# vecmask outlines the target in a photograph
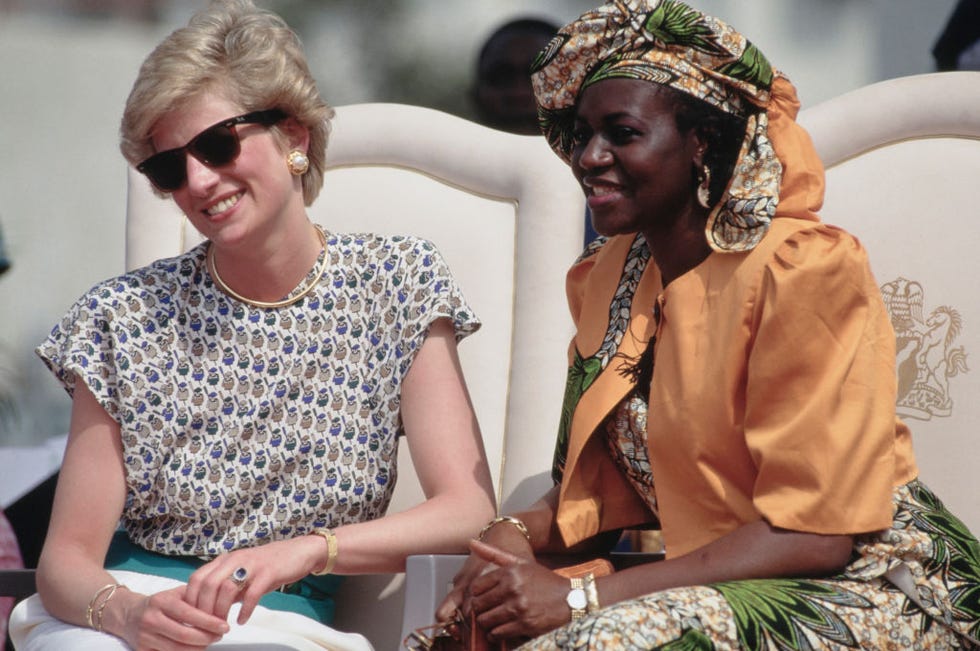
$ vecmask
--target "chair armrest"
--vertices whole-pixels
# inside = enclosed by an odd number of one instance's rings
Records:
[[[13,597],[17,600],[28,597],[36,592],[35,569],[0,569],[0,596],[7,597]]]
[[[429,554],[425,555],[412,555],[406,558],[405,585],[405,601],[401,640],[414,630],[434,623],[436,608],[448,592],[453,578],[468,557],[462,554],[456,555]]]

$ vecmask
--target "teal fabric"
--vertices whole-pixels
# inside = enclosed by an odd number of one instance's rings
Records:
[[[336,607],[334,596],[344,578],[336,575],[316,576],[310,575],[295,583],[287,585],[283,590],[267,594],[260,599],[260,604],[271,609],[298,613],[328,625],[333,623]],[[105,560],[105,569],[130,571],[164,577],[186,582],[192,573],[206,561],[194,557],[184,556],[168,556],[150,552],[132,543],[124,531],[118,531],[114,536]]]

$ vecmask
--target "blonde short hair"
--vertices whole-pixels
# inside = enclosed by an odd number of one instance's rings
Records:
[[[214,0],[208,8],[195,14],[186,26],[175,31],[162,41],[144,61],[126,103],[120,129],[122,154],[133,166],[155,153],[151,140],[154,127],[162,117],[207,90],[220,90],[247,111],[279,108],[308,129],[310,134],[308,156],[311,165],[302,180],[305,205],[311,205],[322,187],[327,143],[333,111],[321,97],[309,69],[299,38],[278,15],[258,8],[249,0]]]

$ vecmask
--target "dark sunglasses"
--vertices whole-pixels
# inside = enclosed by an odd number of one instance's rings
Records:
[[[202,163],[212,168],[226,165],[234,161],[240,154],[240,142],[235,125],[253,123],[270,126],[286,118],[286,113],[279,109],[267,109],[233,117],[213,125],[202,131],[182,147],[166,150],[155,154],[137,165],[137,170],[146,175],[156,188],[162,192],[172,192],[182,187],[186,181],[186,154],[189,153]]]

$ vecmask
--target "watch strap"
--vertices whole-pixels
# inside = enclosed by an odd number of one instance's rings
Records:
[[[574,577],[570,579],[570,590],[566,598],[566,602],[571,610],[571,619],[574,621],[583,617],[587,614],[587,594],[586,596],[584,581],[582,577]]]
[[[583,581],[587,602],[586,611],[590,614],[600,609],[594,574],[590,573],[584,574]]]

